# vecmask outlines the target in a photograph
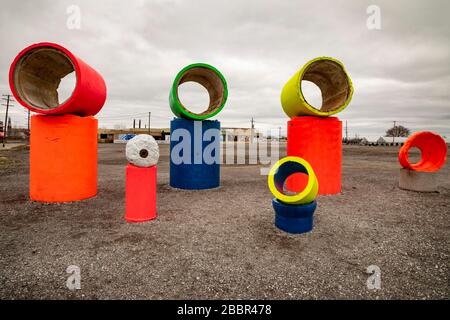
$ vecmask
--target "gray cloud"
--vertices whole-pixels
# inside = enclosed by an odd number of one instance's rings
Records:
[[[449,1],[256,1],[105,1],[28,1],[4,2],[0,16],[0,38],[2,42],[0,72],[3,76],[0,82],[0,93],[9,93],[7,75],[11,61],[20,50],[31,43],[49,41],[60,43],[98,70],[105,78],[108,88],[108,101],[99,115],[100,126],[131,125],[133,118],[147,119],[146,113],[152,111],[152,126],[167,127],[172,116],[168,103],[168,93],[176,73],[185,65],[195,62],[207,62],[218,68],[226,77],[229,87],[229,101],[219,116],[223,126],[249,126],[250,118],[254,116],[258,128],[285,126],[287,119],[278,100],[283,84],[305,63],[316,56],[332,56],[343,62],[355,85],[355,94],[350,106],[338,116],[348,121],[351,134],[379,136],[396,120],[414,130],[432,130],[450,137],[449,111],[450,91],[450,23],[446,15],[450,10]],[[381,7],[382,29],[371,31],[366,28],[366,7],[372,3]],[[71,4],[79,5],[82,15],[81,30],[68,30],[66,9]],[[26,125],[26,114],[21,106],[15,106],[12,112],[13,122],[19,125]]]

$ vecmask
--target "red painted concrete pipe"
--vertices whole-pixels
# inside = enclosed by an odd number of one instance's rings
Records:
[[[25,107],[32,111],[37,113],[50,115],[73,114],[81,116],[89,116],[97,114],[104,105],[106,98],[106,83],[100,74],[65,48],[57,44],[45,42],[31,45],[20,52],[11,64],[9,75],[10,88],[16,100]],[[74,71],[76,76],[76,84],[71,96],[65,101],[59,102],[57,90],[62,78]]]
[[[445,140],[439,135],[432,132],[417,132],[410,136],[400,150],[398,157],[400,163],[403,167],[414,171],[425,172],[436,172],[443,166],[446,160],[447,148]],[[418,148],[421,152],[421,160],[416,163],[410,163],[408,156],[409,149],[414,147]]]
[[[318,194],[336,194],[341,192],[342,152],[342,122],[336,117],[325,117],[304,116],[300,117],[295,117],[288,121],[287,130],[288,139],[287,142],[287,155],[300,157],[309,162],[317,177],[319,185]],[[288,178],[286,182],[286,186],[290,191],[297,192],[303,190],[307,179],[304,175],[297,174]]]
[[[128,164],[126,168],[126,207],[125,220],[129,222],[142,222],[155,219],[157,215],[156,208],[156,190],[157,168],[156,166],[146,167],[138,167],[131,164]]]

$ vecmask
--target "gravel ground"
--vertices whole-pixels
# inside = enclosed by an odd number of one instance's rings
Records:
[[[343,299],[449,299],[450,189],[450,171],[448,163],[439,173],[440,193],[424,194],[397,189],[399,167],[396,147],[374,147],[344,146],[343,191],[341,195],[319,197],[313,233],[303,235],[289,235],[276,229],[273,224],[274,214],[265,176],[260,176],[260,166],[222,166],[222,186],[218,189],[194,192],[171,189],[168,185],[168,146],[162,146],[158,174],[158,220],[139,224],[129,224],[124,221],[124,204],[125,164],[124,145],[99,145],[99,191],[97,197],[77,203],[47,204],[28,201],[28,150],[0,151],[0,299],[195,299],[199,298],[250,299]],[[66,287],[68,265],[78,265],[81,270],[81,290],[69,291]],[[365,271],[370,264],[381,268],[381,290],[368,290],[366,284],[368,275]]]

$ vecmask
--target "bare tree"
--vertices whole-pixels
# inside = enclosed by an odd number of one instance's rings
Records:
[[[398,125],[399,126],[394,126],[386,131],[386,137],[408,137],[410,134],[410,130],[404,126]]]

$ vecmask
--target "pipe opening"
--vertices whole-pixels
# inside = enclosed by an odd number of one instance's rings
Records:
[[[447,145],[444,139],[440,136],[431,132],[418,132],[411,135],[399,151],[399,159],[400,163],[403,167],[414,171],[425,172],[436,172],[443,166],[446,160],[447,149]],[[414,150],[419,148],[420,152],[420,158],[418,162],[415,161],[415,157],[417,156],[417,152],[411,154],[409,150]]]
[[[301,164],[296,162],[291,161],[287,161],[280,166],[274,176],[274,180],[275,186],[279,192],[285,195],[290,196],[296,195],[306,188],[309,181],[309,177],[307,169]],[[302,184],[303,188],[299,191],[294,191],[287,187],[288,180],[294,178],[299,178],[302,180]]]
[[[314,83],[310,81],[304,80],[306,81],[301,81],[301,90],[304,97],[306,101],[309,105],[314,106],[322,105],[323,102],[322,97],[322,93],[319,87]]]
[[[300,81],[310,81],[319,87],[321,92],[322,100],[320,108],[318,108],[307,101],[314,109],[324,112],[329,112],[337,110],[343,105],[344,105],[351,92],[351,88],[349,79],[343,68],[336,62],[328,60],[319,60],[313,62],[306,68]],[[300,86],[301,95],[306,99],[302,90],[302,86]]]
[[[408,160],[411,164],[412,165],[417,165],[422,159],[422,152],[419,148],[415,147],[411,147],[408,151]]]
[[[23,55],[17,62],[13,72],[13,78],[14,86],[19,97],[27,104],[37,109],[45,110],[49,110],[57,108],[64,103],[67,99],[71,97],[76,85],[76,77],[74,64],[66,54],[59,50],[49,47],[41,47],[30,50]]]
[[[185,71],[181,77],[177,85],[177,97],[179,101],[181,106],[187,111],[192,114],[199,116],[210,114],[220,108],[224,101],[225,89],[224,85],[221,78],[213,70],[203,67],[195,67]],[[193,112],[188,110],[186,106],[180,101],[178,87],[182,84],[188,82],[195,82],[201,85],[208,91],[209,97],[209,103],[208,107],[205,111],[198,113]]]
[[[146,149],[141,149],[139,152],[140,157],[143,158],[147,158],[149,154],[148,150]]]
[[[180,85],[178,88],[179,101],[183,101],[184,104],[189,106],[189,112],[194,113],[201,113],[209,107],[210,99],[209,94],[205,87],[198,83],[190,81],[191,82],[186,82]]]

